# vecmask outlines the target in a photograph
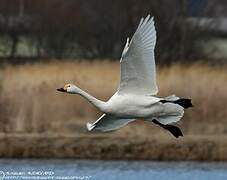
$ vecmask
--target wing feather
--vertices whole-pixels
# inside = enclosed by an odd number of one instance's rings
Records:
[[[158,88],[156,82],[156,72],[155,65],[154,50],[156,42],[156,32],[153,19],[149,15],[144,19],[142,18],[135,33],[132,38],[128,45],[128,40],[122,54],[121,61],[121,76],[119,88],[117,93],[123,94],[125,93],[144,94],[156,95],[158,91]]]
[[[87,123],[87,129],[90,131],[94,131],[96,130],[105,132],[110,131],[112,131],[120,128],[126,125],[130,122],[136,120],[134,119],[122,119],[111,116],[112,115],[103,114],[100,118],[93,123]]]

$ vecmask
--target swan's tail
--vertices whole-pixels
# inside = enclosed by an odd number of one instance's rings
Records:
[[[190,107],[194,107],[193,106],[191,102],[191,99],[181,98],[175,101],[172,102],[176,104],[177,104],[185,108],[186,109]]]
[[[165,103],[169,102],[172,103],[177,104],[181,106],[186,109],[190,107],[193,107],[191,100],[191,99],[184,98],[180,98],[174,95],[170,95],[172,96],[169,96],[160,101],[160,102]]]

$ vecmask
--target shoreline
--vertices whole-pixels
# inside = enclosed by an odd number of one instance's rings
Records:
[[[0,134],[0,157],[3,158],[67,158],[84,159],[107,160],[149,160],[172,161],[227,161],[227,136],[223,136],[219,135],[215,136],[186,135],[182,138],[176,139],[156,135],[148,138],[139,137],[131,137],[133,136],[126,137],[103,135],[88,135],[76,136],[54,135],[26,134]]]

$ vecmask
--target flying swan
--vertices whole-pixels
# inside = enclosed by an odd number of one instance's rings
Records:
[[[177,138],[183,135],[180,129],[172,124],[178,121],[183,117],[184,109],[192,107],[191,99],[182,98],[172,95],[164,98],[160,98],[155,96],[158,92],[158,88],[156,82],[156,75],[154,51],[156,40],[156,32],[153,17],[151,19],[149,14],[145,19],[142,18],[135,33],[130,42],[128,37],[120,60],[120,71],[121,73],[119,86],[117,92],[106,102],[97,99],[91,95],[72,84],[67,84],[62,88],[57,89],[58,91],[81,95],[97,108],[104,113],[99,119],[92,123],[87,123],[87,129],[90,131],[104,131],[102,132],[112,131],[120,128],[137,119],[142,119],[146,121],[152,122],[167,130]]]

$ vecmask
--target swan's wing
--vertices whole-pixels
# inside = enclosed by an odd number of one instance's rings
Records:
[[[126,125],[130,122],[136,120],[134,119],[121,119],[114,117],[110,115],[103,114],[100,118],[93,123],[87,123],[87,128],[89,131],[93,131],[96,130],[105,132],[115,130],[120,128]]]
[[[156,72],[155,65],[154,50],[156,42],[156,32],[153,19],[149,15],[144,19],[142,18],[135,33],[132,38],[130,44],[128,38],[125,47],[123,51],[120,63],[121,63],[121,72],[120,83],[118,93],[122,94],[126,93],[155,95],[159,91],[156,83]]]

